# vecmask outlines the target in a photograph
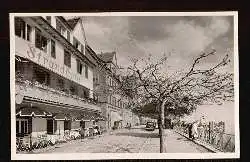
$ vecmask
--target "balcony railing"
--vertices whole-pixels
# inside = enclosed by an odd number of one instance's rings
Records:
[[[81,98],[81,97],[74,95],[69,94],[62,91],[57,90],[42,84],[35,82],[36,83],[27,80],[23,80],[18,78],[16,78],[16,93],[21,94],[25,97],[36,99],[42,101],[66,105],[70,106],[77,107],[80,109],[85,109],[95,111],[101,111],[99,104],[92,99]]]

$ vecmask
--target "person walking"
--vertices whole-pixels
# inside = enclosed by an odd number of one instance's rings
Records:
[[[192,124],[191,122],[188,126],[188,128],[189,138],[192,139]]]
[[[195,121],[192,125],[192,139],[196,139],[198,136],[198,121]]]
[[[84,140],[85,132],[85,131],[83,127],[82,126],[80,132],[81,140],[81,142],[83,138]]]

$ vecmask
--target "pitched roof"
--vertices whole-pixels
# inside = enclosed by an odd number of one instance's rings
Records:
[[[108,52],[104,53],[98,54],[96,55],[105,62],[112,62],[113,58],[115,54],[115,52]]]
[[[69,19],[67,21],[68,24],[73,30],[80,19],[79,16],[78,18],[75,18]]]

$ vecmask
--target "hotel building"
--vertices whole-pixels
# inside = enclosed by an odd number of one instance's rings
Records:
[[[94,123],[105,127],[104,118],[101,114],[102,112],[100,104],[94,94],[94,69],[98,66],[96,61],[92,56],[96,54],[90,47],[85,44],[84,30],[80,18],[71,20],[67,20],[60,16],[37,16],[33,17],[15,17],[15,81],[16,133],[17,137],[23,137],[28,135],[35,137],[43,134],[52,135],[62,135],[66,132],[72,130],[91,127]]]

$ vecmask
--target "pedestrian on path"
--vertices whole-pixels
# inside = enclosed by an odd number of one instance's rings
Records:
[[[196,139],[198,136],[198,121],[195,121],[192,125],[192,139]]]
[[[83,138],[84,140],[85,131],[83,127],[82,126],[80,132],[81,138],[81,142]]]
[[[192,139],[192,123],[189,123],[188,128],[188,130],[189,138]]]

